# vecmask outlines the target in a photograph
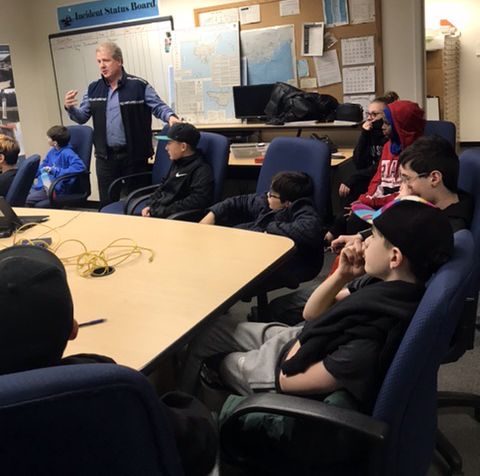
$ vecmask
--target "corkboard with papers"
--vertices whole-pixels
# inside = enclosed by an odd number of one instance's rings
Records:
[[[383,78],[381,7],[381,0],[344,0],[343,4],[348,5],[349,24],[334,26],[327,26],[323,6],[326,2],[327,6],[337,7],[339,2],[335,0],[295,0],[285,3],[278,0],[248,0],[246,1],[195,9],[194,14],[196,26],[223,21],[235,21],[235,11],[247,7],[252,10],[252,16],[242,18],[253,23],[240,23],[240,32],[250,30],[285,25],[294,25],[294,30],[297,73],[297,86],[307,90],[335,96],[340,102],[349,101],[359,95],[368,103],[368,96],[380,95],[384,93]],[[303,55],[303,34],[304,24],[310,24],[325,21],[323,55],[318,57]],[[299,13],[282,16],[281,10],[293,6],[294,11],[298,2]],[[338,41],[329,48],[327,39],[331,35]],[[350,23],[361,17],[370,19],[367,23]],[[305,73],[308,68],[308,76],[300,77],[301,70]],[[318,86],[318,78],[326,84]],[[320,77],[316,74],[319,67]],[[335,65],[338,57],[338,69]]]

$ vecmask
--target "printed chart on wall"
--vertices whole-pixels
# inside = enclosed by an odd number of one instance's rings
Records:
[[[233,102],[233,93],[232,86],[240,85],[240,59],[238,22],[229,24],[208,26],[174,32],[173,45],[173,61],[175,84],[176,107],[178,114],[190,122],[197,123],[214,123],[239,122],[235,117]]]
[[[242,84],[251,85],[267,83],[274,83],[279,81],[297,85],[296,59],[295,52],[294,29],[293,24],[282,26],[241,31],[240,37],[242,56],[243,79]]]
[[[0,45],[0,105],[1,109],[0,122],[0,133],[16,139],[20,143],[21,153],[23,153],[23,148],[19,118],[18,108],[13,73],[10,49],[9,45]]]
[[[127,23],[106,27],[52,35],[49,36],[52,56],[57,86],[58,99],[64,125],[73,124],[63,109],[63,99],[66,92],[70,90],[78,90],[80,100],[89,83],[100,78],[100,74],[95,59],[95,49],[102,41],[112,41],[118,44],[122,50],[124,65],[126,72],[140,77],[148,81],[165,102],[172,103],[170,80],[172,68],[171,42],[172,38],[172,25],[170,17],[143,22]],[[163,128],[163,124],[160,120],[153,118],[152,127],[159,129]]]

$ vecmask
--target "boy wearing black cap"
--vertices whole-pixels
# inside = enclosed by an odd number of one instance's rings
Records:
[[[99,363],[115,363],[110,358],[94,354],[82,354],[61,358],[68,342],[76,338],[78,331],[78,324],[73,316],[73,304],[64,266],[56,256],[46,249],[36,246],[13,246],[0,251],[0,306],[2,311],[0,317],[0,375],[60,365]],[[199,475],[207,474],[214,464],[216,451],[216,430],[208,409],[195,398],[179,392],[171,392],[162,397],[161,404],[170,420],[180,457],[186,474]]]
[[[196,382],[193,373],[197,364],[197,373],[202,361],[212,355],[231,352],[222,360],[219,370],[222,381],[239,394],[274,390],[285,393],[325,396],[337,390],[344,389],[364,411],[371,408],[385,374],[423,294],[425,283],[434,272],[450,258],[453,250],[453,233],[447,218],[440,210],[414,197],[413,199],[401,198],[377,211],[373,219],[373,235],[363,243],[358,240],[343,248],[338,269],[318,287],[306,304],[303,315],[306,322],[302,325],[292,327],[279,323],[238,322],[228,318],[220,320],[191,348],[190,359],[186,361],[185,388],[194,389]],[[359,278],[349,285],[348,293],[343,288],[355,278]]]
[[[200,138],[200,133],[193,125],[186,123],[175,123],[169,130],[166,136],[160,136],[159,139],[168,141],[165,147],[169,155],[172,165],[166,178],[150,197],[148,204],[141,212],[142,216],[164,218],[174,213],[194,209],[202,209],[211,205],[213,198],[213,177],[211,169],[197,149]]]

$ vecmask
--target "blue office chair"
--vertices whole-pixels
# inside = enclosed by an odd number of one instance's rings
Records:
[[[241,434],[242,416],[257,412],[289,416],[295,418],[297,423],[292,438],[280,450],[275,446],[275,456],[285,470],[276,474],[369,474],[391,476],[419,476],[427,473],[435,443],[437,410],[436,404],[437,376],[438,368],[451,338],[467,292],[468,282],[473,264],[474,248],[472,236],[468,230],[461,230],[455,234],[455,250],[453,258],[439,270],[431,280],[387,373],[378,395],[371,415],[366,415],[350,409],[338,407],[309,399],[281,394],[257,394],[242,401],[224,423],[221,429],[221,442],[226,461],[250,470],[261,468],[264,474],[272,474],[263,466],[266,449],[271,448],[264,433],[262,446],[255,459],[244,451],[251,440],[249,435]],[[301,437],[301,430],[307,426],[310,430],[307,439],[310,443],[311,455],[304,447],[295,452],[295,441]],[[327,454],[327,460],[318,461],[318,456],[322,451],[322,444],[337,442],[328,446],[332,448],[331,456]],[[308,470],[304,469],[300,464],[307,464]]]
[[[48,368],[0,376],[0,424],[2,428],[0,436],[0,470],[1,474],[34,475],[134,475],[178,476],[183,474],[169,422],[150,383],[139,373],[127,368],[111,364],[90,364]]]
[[[324,142],[312,139],[287,137],[276,137],[272,141],[267,150],[259,175],[256,188],[256,193],[265,193],[269,190],[273,176],[279,172],[286,171],[295,171],[307,173],[312,179],[314,188],[313,197],[314,205],[322,220],[326,218],[329,210],[330,190],[330,150]],[[257,308],[252,308],[250,320],[268,320],[268,301],[267,292],[276,289],[283,287],[294,289],[298,287],[300,283],[297,276],[292,273],[285,272],[289,265],[288,261],[279,273],[265,279],[256,285],[254,289],[243,298],[246,300],[250,299],[253,292],[257,297]],[[314,278],[321,270],[323,263],[323,251],[316,261],[312,263],[308,275],[305,275],[303,281],[307,281]],[[323,249],[323,242],[318,242],[319,249]]]
[[[445,139],[455,148],[456,144],[456,127],[454,123],[448,121],[438,120],[427,120],[424,132],[425,136],[437,135]]]
[[[6,201],[13,207],[24,207],[25,205],[26,199],[34,180],[40,163],[40,157],[38,154],[34,154],[26,159],[22,160],[18,167],[18,170],[10,187],[8,192],[5,197]]]
[[[53,180],[48,191],[48,199],[35,203],[35,208],[59,208],[80,206],[85,203],[91,192],[90,177],[90,170],[93,142],[93,129],[89,126],[81,125],[67,126],[70,133],[70,145],[85,165],[85,171],[81,172],[67,174]],[[71,193],[59,195],[54,192],[59,183],[70,179],[75,179],[74,187]]]
[[[256,193],[264,193],[268,191],[273,177],[276,173],[283,171],[295,171],[307,173],[312,178],[314,186],[314,193],[313,200],[317,210],[323,220],[328,212],[330,193],[330,152],[328,146],[324,143],[320,141],[311,139],[287,137],[276,137],[272,141],[266,152],[264,161],[261,168],[256,187]]]
[[[461,358],[465,352],[473,348],[475,339],[478,301],[478,295],[480,287],[480,270],[478,266],[480,259],[480,148],[473,148],[464,151],[460,156],[459,188],[469,193],[474,199],[474,211],[471,228],[475,244],[475,255],[474,260],[475,265],[469,284],[469,291],[460,323],[452,340],[444,362],[447,363],[454,362]],[[474,410],[475,419],[480,423],[480,395],[461,392],[447,391],[439,391],[438,396],[438,408],[456,408],[461,407]],[[461,456],[454,447],[440,431],[437,440],[437,449],[454,474],[461,474],[463,465]]]

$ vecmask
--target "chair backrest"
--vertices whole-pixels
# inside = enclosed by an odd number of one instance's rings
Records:
[[[34,154],[21,162],[18,167],[18,170],[10,187],[8,192],[5,197],[6,201],[12,206],[22,207],[25,206],[26,199],[35,178],[40,162],[40,155]]]
[[[172,163],[165,148],[167,142],[163,141],[158,141],[158,142],[155,154],[155,160],[152,169],[152,185],[159,184],[167,175],[171,167]]]
[[[131,475],[135,474],[173,476],[183,474],[167,416],[163,411],[153,389],[144,376],[130,369],[112,364],[92,364],[88,365],[74,365],[35,370],[0,377],[0,423],[2,430],[0,437],[0,470],[2,474],[35,474],[39,475],[66,474],[72,475],[103,474]]]
[[[474,245],[472,236],[469,230],[460,230],[455,235],[455,249],[453,258],[438,271],[431,280],[402,341],[384,380],[376,401],[373,416],[390,424],[387,458],[387,466],[395,469],[394,475],[408,476],[423,475],[427,473],[435,444],[437,413],[436,397],[438,368],[447,349],[462,309],[473,264]]]
[[[214,203],[219,202],[222,198],[224,181],[228,165],[229,151],[229,144],[228,139],[224,136],[219,134],[206,132],[200,132],[201,138],[198,147],[202,152],[206,161],[210,166],[212,170],[214,181],[214,192],[213,197]]]
[[[424,132],[425,136],[437,135],[449,141],[451,145],[455,148],[456,142],[456,127],[454,123],[448,121],[438,120],[427,120]]]
[[[475,259],[478,264],[480,257],[480,148],[471,148],[473,149],[468,149],[461,153],[460,158],[459,188],[470,194],[472,196],[474,203],[474,210],[472,222],[470,227],[475,243]],[[480,283],[480,271],[477,275],[477,293]]]
[[[330,151],[327,145],[320,141],[312,139],[287,137],[276,137],[272,141],[267,150],[264,161],[262,165],[257,183],[256,192],[263,193],[268,191],[273,177],[277,173],[283,171],[295,171],[307,173],[312,178],[314,186],[314,194],[313,198],[317,211],[323,219],[328,211],[328,202],[330,195]]]
[[[70,144],[72,148],[77,154],[84,163],[87,171],[91,170],[90,169],[92,152],[93,140],[93,129],[89,126],[79,125],[66,126],[70,133]]]

